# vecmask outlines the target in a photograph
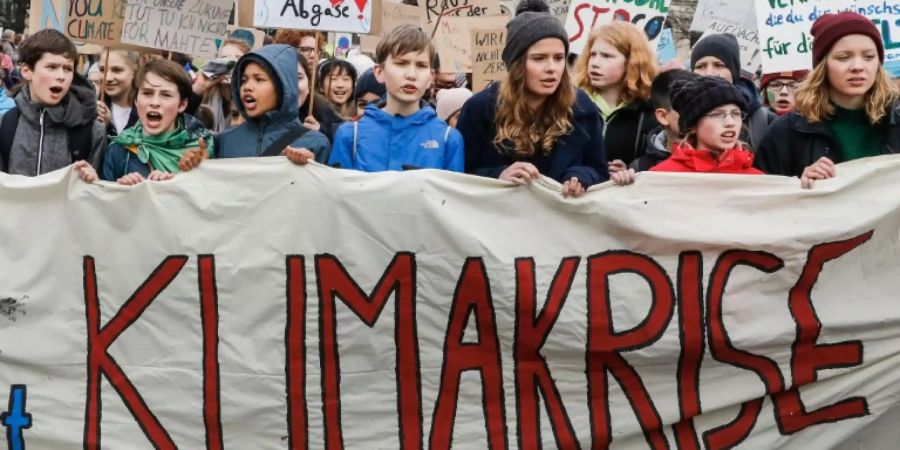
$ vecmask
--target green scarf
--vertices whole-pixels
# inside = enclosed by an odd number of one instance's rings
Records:
[[[127,149],[133,146],[137,149],[136,155],[141,162],[149,165],[155,170],[171,173],[180,173],[178,164],[183,155],[189,150],[199,148],[199,139],[205,139],[208,152],[211,156],[213,149],[213,141],[209,132],[197,123],[189,122],[188,127],[184,127],[184,116],[178,116],[175,130],[155,135],[144,135],[142,123],[138,122],[132,127],[122,131],[118,136],[113,137],[112,141],[121,145]]]

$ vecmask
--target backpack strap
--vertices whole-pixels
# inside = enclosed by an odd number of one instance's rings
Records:
[[[19,108],[16,106],[6,112],[0,119],[0,171],[4,172],[8,172],[9,168],[9,158],[11,151],[20,116]]]
[[[93,143],[93,129],[94,121],[90,121],[80,126],[67,129],[68,149],[73,162],[82,160],[86,160],[90,157]]]
[[[353,164],[355,167],[357,158],[357,149],[358,127],[358,120],[353,123],[354,128],[353,135],[352,158]]]
[[[452,129],[449,125],[448,125],[445,131],[444,138],[444,144],[446,145],[447,142]]]
[[[308,132],[308,129],[298,124],[295,126],[290,128],[281,136],[269,145],[259,156],[265,157],[272,156],[277,156],[281,154],[285,148]]]

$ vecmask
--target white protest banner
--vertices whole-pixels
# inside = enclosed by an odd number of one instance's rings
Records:
[[[472,65],[472,92],[480,92],[492,82],[502,80],[508,71],[502,59],[502,54],[506,41],[506,27],[490,29],[473,29],[471,39]]]
[[[556,17],[561,23],[565,23],[568,13],[569,8],[570,0],[549,0],[545,3],[547,3],[550,9],[550,13]]]
[[[288,28],[355,33],[368,33],[372,25],[372,1],[366,0],[256,0],[255,5],[254,26],[264,28]]]
[[[138,46],[204,57],[213,57],[228,33],[229,22],[234,4],[232,0],[127,0],[125,11],[125,22],[123,26],[122,42]]]
[[[433,40],[438,52],[442,72],[468,73],[472,72],[472,59],[471,34],[473,29],[491,29],[504,28],[509,18],[505,16],[489,16],[487,17],[445,17],[441,19]]]
[[[838,176],[803,191],[795,177],[643,173],[631,187],[597,186],[580,199],[562,199],[560,184],[540,178],[526,187],[473,176],[426,170],[369,174],[319,166],[295,167],[280,157],[210,162],[171,181],[133,186],[83,184],[68,170],[34,178],[0,175],[0,236],[4,236],[0,258],[0,408],[9,448],[30,448],[291,449],[546,448],[693,449],[706,448],[883,450],[898,442],[897,412],[900,401],[900,241],[899,156],[841,164]]]
[[[785,0],[756,0],[757,18],[763,69],[766,73],[808,69],[812,69],[812,38],[810,30],[816,19],[825,14],[846,11],[853,11],[870,18],[880,31],[885,50],[885,68],[895,76],[900,76],[900,25],[895,18],[895,12],[900,12],[900,1],[896,0],[818,0],[814,2],[792,2]]]
[[[655,46],[667,17],[671,0],[645,0],[620,3],[616,0],[572,0],[570,4],[567,18],[565,22],[565,27],[570,40],[570,52],[580,54],[592,29],[619,20],[626,21],[634,24],[644,31],[651,43]]]

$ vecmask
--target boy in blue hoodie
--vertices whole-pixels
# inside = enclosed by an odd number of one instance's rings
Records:
[[[376,50],[375,77],[386,86],[387,96],[384,108],[369,104],[358,122],[342,124],[337,130],[329,164],[340,167],[368,172],[429,168],[462,172],[464,168],[464,154],[463,139],[459,132],[437,117],[435,110],[423,104],[421,99],[432,83],[435,49],[427,35],[418,26],[404,25],[396,28],[383,38]],[[290,150],[285,153],[291,161],[302,165],[311,155],[299,151]]]
[[[320,132],[307,129],[302,126],[297,114],[298,96],[298,63],[295,49],[287,45],[275,44],[266,46],[241,57],[235,66],[232,77],[232,93],[241,115],[247,120],[238,127],[221,133],[215,141],[214,158],[226,158],[281,155],[285,149],[305,150],[318,161],[324,163],[328,161],[330,150],[328,139]],[[194,166],[188,161],[182,162],[188,162],[187,167]]]

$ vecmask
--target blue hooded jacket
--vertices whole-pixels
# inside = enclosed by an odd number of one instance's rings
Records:
[[[297,59],[295,48],[285,45],[276,44],[267,46],[242,56],[233,70],[231,86],[233,98],[237,100],[238,109],[246,121],[238,127],[224,132],[218,136],[216,157],[221,158],[248,157],[258,156],[292,127],[302,126],[297,115],[298,108]],[[257,63],[270,75],[275,86],[277,99],[276,108],[255,119],[248,116],[241,100],[240,84],[243,73],[249,63]],[[315,153],[317,162],[327,163],[330,153],[330,146],[326,137],[321,133],[310,130],[290,145],[296,148],[306,148]]]
[[[340,164],[340,167],[368,172],[374,172],[390,170],[403,170],[407,168],[431,168],[462,172],[464,168],[464,146],[461,134],[438,117],[432,107],[424,106],[415,113],[407,117],[392,115],[371,104],[365,108],[363,116],[357,124],[351,123],[342,124],[335,135],[335,142],[329,164]],[[354,152],[354,130],[356,134],[356,149]]]

